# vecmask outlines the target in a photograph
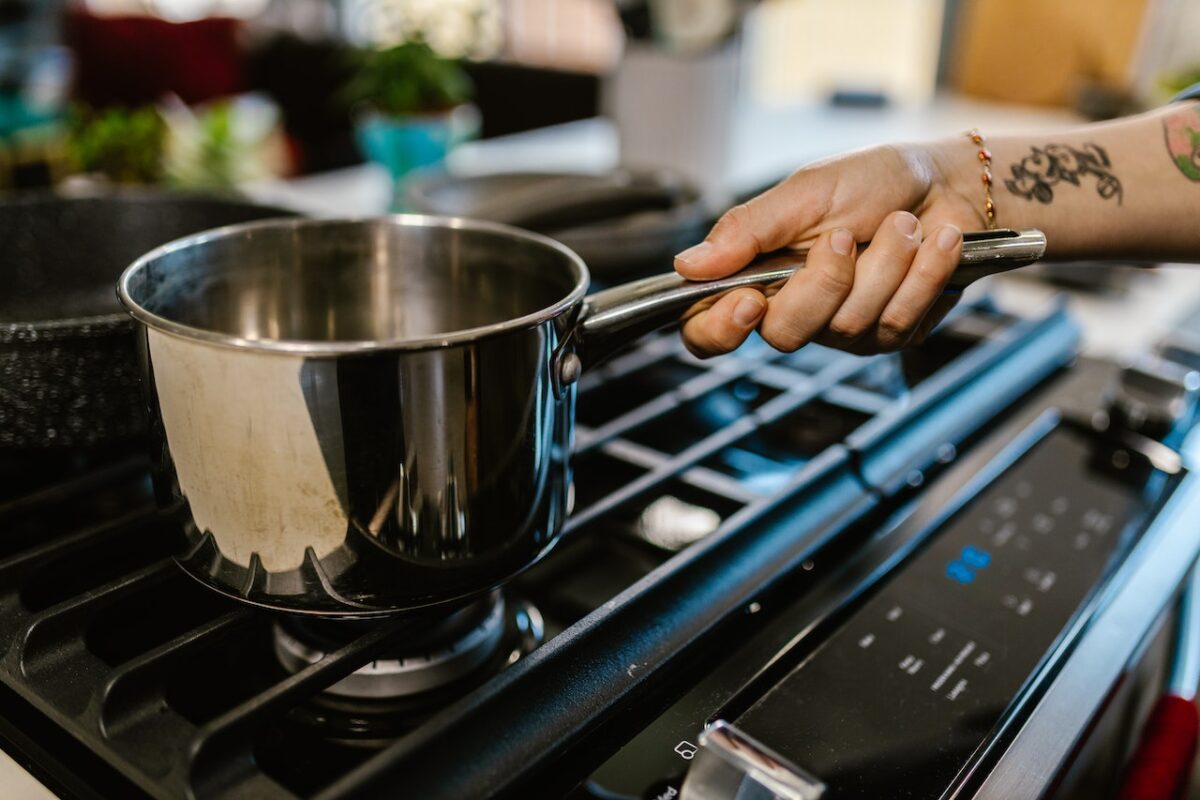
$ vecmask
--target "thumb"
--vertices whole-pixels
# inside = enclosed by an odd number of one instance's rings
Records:
[[[674,268],[683,277],[695,280],[708,280],[732,274],[749,264],[757,255],[781,248],[792,240],[789,209],[778,186],[769,191],[731,209],[718,220],[703,242],[685,250],[675,257]]]

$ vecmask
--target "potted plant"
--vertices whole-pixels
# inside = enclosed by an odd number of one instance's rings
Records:
[[[154,184],[161,180],[163,173],[163,155],[167,129],[157,110],[152,105],[132,109],[110,108],[94,112],[78,108],[68,118],[67,156],[71,172],[88,180],[118,184]]]
[[[477,135],[479,127],[478,109],[468,103],[472,93],[470,80],[458,61],[440,56],[423,41],[412,40],[385,49],[357,51],[355,58],[355,68],[347,88],[347,95],[356,115],[356,135],[360,148],[369,159],[386,167],[395,181],[416,168],[440,163],[456,144]]]

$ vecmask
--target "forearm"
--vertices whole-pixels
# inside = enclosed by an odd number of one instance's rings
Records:
[[[1058,134],[994,138],[989,142],[994,178],[992,190],[998,226],[1010,228],[1038,227],[1047,233],[1048,253],[1052,258],[1121,257],[1200,261],[1200,102],[1186,102],[1135,117],[1071,129]],[[966,196],[976,196],[982,206],[981,168],[974,146],[964,138],[935,144],[934,156],[950,179],[950,190]]]

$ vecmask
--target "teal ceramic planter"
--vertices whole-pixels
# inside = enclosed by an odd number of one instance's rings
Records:
[[[408,116],[390,116],[374,113],[366,114],[356,122],[356,136],[359,147],[368,159],[385,167],[396,182],[415,169],[439,164],[456,145],[476,137],[480,127],[479,110],[472,105],[461,105],[446,113]]]

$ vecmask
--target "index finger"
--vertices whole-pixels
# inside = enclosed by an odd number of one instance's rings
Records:
[[[757,255],[779,249],[795,239],[794,232],[797,224],[795,203],[787,200],[789,192],[779,185],[748,201],[734,207],[723,214],[702,242],[679,253],[674,260],[674,268],[684,277],[694,280],[709,280],[735,273],[751,262]]]

